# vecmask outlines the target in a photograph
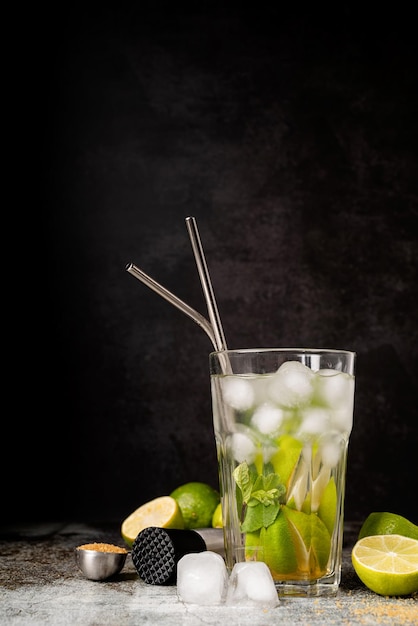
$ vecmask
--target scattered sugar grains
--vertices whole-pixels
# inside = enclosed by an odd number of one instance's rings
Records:
[[[123,554],[127,553],[127,549],[112,544],[102,543],[91,543],[89,544],[84,544],[77,547],[77,550],[91,550],[99,552],[114,553],[123,553]]]
[[[360,623],[369,624],[372,617],[375,625],[392,623],[408,625],[418,624],[418,612],[417,601],[412,598],[405,598],[395,601],[387,599],[385,601],[377,603],[366,602],[362,602],[363,606],[357,607],[353,609],[353,613],[360,621]],[[391,621],[396,619],[396,623]]]

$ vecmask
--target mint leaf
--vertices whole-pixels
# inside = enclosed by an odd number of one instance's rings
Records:
[[[255,532],[261,528],[270,526],[275,520],[280,510],[280,504],[273,504],[266,506],[259,502],[254,506],[248,507],[244,521],[241,526],[241,532]]]
[[[252,481],[248,465],[245,461],[238,466],[234,469],[233,476],[237,485],[241,489],[243,502],[247,504],[251,497],[252,485]]]
[[[266,475],[258,475],[254,478],[250,471],[247,463],[243,462],[234,470],[233,475],[236,482],[242,493],[243,507],[243,515],[245,511],[245,518],[242,524],[241,528],[243,532],[253,532],[263,527],[268,527],[275,521],[280,509],[280,503],[286,491],[285,486],[281,483],[278,475],[273,473]]]
[[[263,513],[262,509],[265,507],[259,502],[256,506],[248,508],[243,522],[241,525],[241,532],[254,532],[262,527],[263,523]]]
[[[279,513],[280,509],[280,505],[277,503],[267,506],[263,506],[262,525],[267,528],[269,526],[275,521]]]
[[[254,498],[266,506],[277,503],[286,491],[285,487],[280,482],[278,475],[273,473],[269,473],[271,474],[258,476],[253,485],[251,494],[251,498]],[[251,501],[247,504],[251,507]]]
[[[272,489],[274,490],[266,491],[262,490],[253,492],[250,500],[248,503],[248,507],[254,506],[253,501],[257,501],[254,503],[260,503],[266,506],[273,505],[278,499],[278,489]]]

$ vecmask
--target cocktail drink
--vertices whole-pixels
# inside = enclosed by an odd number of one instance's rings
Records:
[[[231,569],[235,563],[252,560],[264,561],[270,569],[279,594],[308,596],[335,595],[340,584],[343,529],[343,515],[347,451],[353,421],[355,353],[341,350],[291,349],[249,349],[213,352],[210,356],[210,368],[214,427],[218,458],[227,568]]]

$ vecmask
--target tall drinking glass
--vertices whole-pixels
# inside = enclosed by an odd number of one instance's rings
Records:
[[[279,348],[228,350],[210,353],[210,370],[214,428],[218,460],[227,568],[231,570],[236,561],[264,561],[270,568],[279,596],[310,596],[333,595],[337,593],[341,576],[344,498],[348,442],[353,422],[355,352],[341,350]]]

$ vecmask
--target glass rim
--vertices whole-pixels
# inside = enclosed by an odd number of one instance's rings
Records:
[[[280,347],[282,348],[250,348],[228,349],[217,351],[212,351],[209,356],[239,354],[247,354],[251,353],[255,354],[262,353],[287,353],[310,354],[341,354],[353,356],[355,357],[358,354],[354,351],[345,349],[311,348],[286,348]]]

